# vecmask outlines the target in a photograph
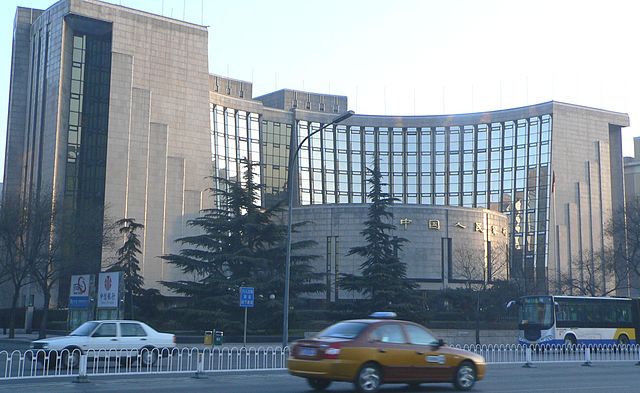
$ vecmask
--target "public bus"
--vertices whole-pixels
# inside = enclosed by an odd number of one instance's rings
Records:
[[[515,301],[508,302],[508,308],[514,305],[518,305],[518,343],[528,345],[532,344],[549,345],[595,345],[618,344],[623,345],[640,343],[640,299],[616,297],[548,296],[524,296]]]

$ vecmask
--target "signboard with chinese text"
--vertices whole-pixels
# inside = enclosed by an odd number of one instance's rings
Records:
[[[252,287],[240,287],[240,307],[254,307],[254,288]]]
[[[119,304],[119,285],[121,272],[112,272],[108,273],[100,273],[98,281],[98,297],[97,308],[118,308]]]
[[[85,309],[89,308],[90,304],[90,291],[91,275],[73,275],[71,278],[69,305],[69,309]]]

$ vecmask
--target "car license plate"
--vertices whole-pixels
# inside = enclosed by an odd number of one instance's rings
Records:
[[[316,348],[302,347],[300,349],[300,355],[305,356],[311,357],[316,355]]]

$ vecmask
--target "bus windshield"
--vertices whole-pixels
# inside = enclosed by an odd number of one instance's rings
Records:
[[[554,309],[554,305],[552,297],[548,296],[539,296],[535,297],[521,297],[519,323],[519,328],[533,325],[545,329],[549,328],[553,325],[554,319],[553,315]]]

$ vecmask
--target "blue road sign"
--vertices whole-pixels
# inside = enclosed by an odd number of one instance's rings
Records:
[[[254,288],[252,287],[240,287],[240,307],[244,307],[246,308],[250,307],[254,307]]]

